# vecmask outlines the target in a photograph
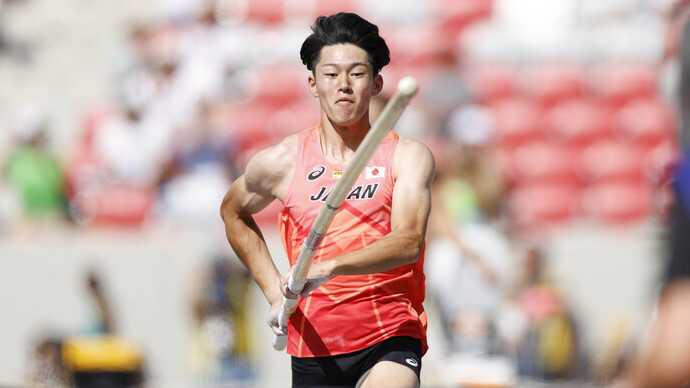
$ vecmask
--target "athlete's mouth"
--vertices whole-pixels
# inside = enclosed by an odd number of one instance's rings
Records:
[[[349,104],[355,102],[351,99],[347,98],[341,98],[337,100],[336,99],[336,104]]]

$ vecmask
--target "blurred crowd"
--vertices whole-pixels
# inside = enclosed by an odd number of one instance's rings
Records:
[[[318,121],[318,104],[306,93],[306,71],[299,62],[298,49],[314,16],[344,10],[358,12],[378,24],[392,51],[392,62],[382,73],[386,84],[380,105],[402,76],[412,75],[420,79],[421,90],[395,129],[402,134],[426,142],[438,161],[426,261],[428,301],[442,326],[444,374],[464,383],[506,383],[517,378],[611,382],[624,370],[634,350],[623,324],[599,350],[584,348],[577,319],[557,281],[549,274],[549,256],[542,244],[554,228],[585,220],[614,226],[663,217],[668,204],[668,166],[677,158],[676,113],[678,32],[674,30],[672,2],[634,0],[607,2],[597,1],[483,1],[422,0],[362,2],[332,1],[247,0],[157,1],[158,17],[123,25],[128,40],[119,53],[123,60],[113,76],[119,88],[111,100],[90,104],[75,121],[71,148],[60,153],[51,146],[52,122],[40,105],[28,104],[6,123],[14,141],[2,158],[2,184],[0,188],[0,238],[12,238],[14,231],[48,223],[80,229],[105,227],[138,228],[149,223],[169,221],[202,228],[216,221],[222,196],[254,152]],[[189,366],[204,382],[253,378],[248,359],[246,296],[249,284],[246,274],[230,257],[209,260],[191,305],[196,326]],[[53,357],[55,342],[47,338],[35,347],[39,359]],[[258,215],[261,222],[275,222],[274,207]],[[9,50],[0,26],[0,53]],[[110,322],[104,318],[102,331],[109,332]],[[536,30],[550,28],[551,35]]]

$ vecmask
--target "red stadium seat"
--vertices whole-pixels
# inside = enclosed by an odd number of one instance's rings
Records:
[[[477,21],[487,19],[493,14],[494,4],[494,0],[465,0],[461,1],[453,0],[435,0],[434,2],[437,8],[437,18],[440,22],[441,27],[446,35],[450,37],[456,37],[464,31],[469,26]]]
[[[65,170],[65,177],[67,194],[70,200],[82,190],[94,181],[99,169],[97,152],[94,145],[94,140],[98,132],[104,123],[109,119],[115,117],[118,113],[108,107],[95,107],[86,112],[82,122],[82,129],[80,136],[74,148],[70,150],[66,163]]]
[[[523,73],[524,86],[526,94],[535,99],[541,104],[546,107],[550,107],[570,99],[586,97],[587,91],[587,74],[581,65],[573,63],[553,63],[547,62],[526,67]]]
[[[419,83],[420,88],[424,88],[428,83],[436,74],[431,66],[422,66],[412,63],[402,63],[396,62],[387,66],[381,71],[384,81],[383,93],[387,95],[392,95],[396,90],[398,82],[403,78],[407,76],[415,77]]]
[[[451,47],[451,43],[443,34],[439,29],[438,25],[434,23],[420,23],[402,27],[381,27],[381,33],[385,38],[390,50],[393,55],[391,65],[402,64],[409,64],[415,66],[435,66],[440,62],[450,60],[454,61],[456,58],[444,58],[444,55],[452,55]]]
[[[591,145],[582,150],[579,155],[578,168],[580,173],[586,181],[595,182],[606,180],[610,181],[625,179],[642,180],[645,178],[646,166],[641,148],[632,144],[624,142],[609,140],[605,140]]]
[[[320,119],[320,109],[317,101],[308,101],[304,102],[300,102],[282,107],[271,112],[269,116],[265,118],[266,130],[270,138],[277,141],[287,136],[298,132],[311,126],[318,124]]]
[[[604,182],[592,186],[585,191],[583,195],[583,201],[585,214],[593,219],[606,224],[626,224],[638,222],[651,215],[653,210],[653,191],[652,186],[644,181],[630,180],[632,181],[624,181]]]
[[[288,135],[296,133],[310,126],[318,124],[320,117],[318,103],[314,101],[298,101],[291,104],[276,107],[255,101],[247,103],[228,105],[224,111],[224,123],[229,129],[230,135],[239,146],[238,155],[241,164],[258,151],[268,146],[276,143]]]
[[[549,110],[546,130],[549,137],[557,141],[566,142],[574,147],[582,147],[604,138],[610,137],[612,132],[611,127],[611,112],[603,106],[592,100],[584,99],[570,100],[557,105]]]
[[[277,107],[257,101],[245,103],[228,105],[224,110],[225,119],[223,120],[226,126],[236,135],[253,137],[261,134],[269,139],[278,140],[288,134],[295,133],[311,125],[318,124],[320,116],[318,101],[298,101]]]
[[[96,186],[78,193],[70,202],[70,206],[73,217],[81,224],[85,225],[133,228],[139,227],[148,219],[157,198],[155,187],[109,184]]]
[[[682,153],[676,141],[669,141],[645,150],[644,155],[646,174],[652,181],[659,182],[668,178],[673,165],[680,159]]]
[[[499,100],[497,103],[488,106],[495,120],[497,141],[500,148],[512,148],[523,143],[543,139],[544,113],[539,106],[529,99],[515,98]]]
[[[627,141],[631,141],[648,147],[652,147],[666,142],[675,140],[675,117],[670,107],[657,99],[637,99],[628,103],[617,111],[615,126],[616,132],[621,138]]]
[[[590,73],[590,89],[601,99],[606,103],[615,106],[620,106],[634,99],[643,98],[653,98],[657,96],[658,92],[658,79],[657,70],[654,66],[641,63],[604,63],[593,68]]]
[[[272,106],[264,104],[251,102],[249,103],[237,104],[229,105],[225,110],[226,117],[225,121],[235,136],[250,136],[267,132],[266,118],[270,116],[274,109]]]
[[[262,0],[260,1],[246,1],[247,5],[246,21],[264,24],[278,24],[283,22],[284,10],[284,0]]]
[[[340,12],[349,12],[360,13],[357,1],[345,0],[315,0],[316,5],[315,8],[316,16],[325,15],[329,15],[334,14]]]
[[[255,100],[259,103],[276,107],[292,104],[295,100],[309,97],[307,82],[308,76],[308,72],[305,68],[296,66],[289,66],[273,65],[271,66],[258,66],[250,70],[245,78],[246,82],[246,87],[249,99]]]
[[[520,145],[508,153],[508,167],[511,178],[518,186],[526,184],[530,184],[538,182],[567,182],[568,184],[577,185],[580,183],[575,169],[576,153],[572,149],[565,145],[559,144],[554,144],[542,141],[537,141]]]
[[[581,197],[579,187],[555,183],[544,182],[526,185],[513,189],[509,194],[507,211],[510,218],[518,228],[531,230],[548,228],[553,226],[562,225],[570,221],[575,217],[579,216],[581,211]]]
[[[515,97],[519,90],[517,72],[514,65],[498,63],[481,63],[472,65],[462,72],[477,101],[484,104],[492,104],[507,98]]]

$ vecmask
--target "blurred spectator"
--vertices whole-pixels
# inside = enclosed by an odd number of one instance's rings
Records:
[[[90,314],[87,318],[86,327],[78,334],[67,336],[64,340],[62,346],[62,358],[71,380],[75,388],[100,388],[139,387],[143,386],[145,369],[143,354],[138,345],[124,337],[115,334],[115,321],[113,308],[104,286],[101,274],[93,269],[89,269],[84,277],[88,300]]]
[[[7,44],[4,32],[2,27],[5,23],[1,23],[4,13],[5,2],[4,0],[0,0],[0,53],[5,50],[6,50],[7,46]]]
[[[176,141],[175,148],[167,161],[163,163],[159,184],[161,188],[161,216],[175,217],[192,223],[198,221],[207,222],[217,220],[218,212],[216,204],[221,201],[228,187],[236,175],[234,161],[235,151],[214,105],[205,104],[195,131],[181,135]]]
[[[233,30],[220,24],[217,19],[216,0],[205,0],[198,2],[200,10],[197,17],[190,23],[186,25],[181,33],[179,44],[179,67],[175,75],[175,88],[187,100],[186,104],[196,112],[205,104],[216,101],[224,96],[228,71],[233,68],[233,63],[243,61],[235,51],[238,39]]]
[[[99,274],[93,270],[89,270],[86,275],[86,287],[89,298],[91,314],[86,330],[87,334],[102,335],[114,334],[115,330],[115,320],[113,311],[109,300],[104,289],[103,283]]]
[[[508,238],[496,222],[500,217],[500,205],[503,193],[500,174],[493,164],[490,148],[492,129],[490,119],[480,107],[464,106],[454,112],[449,122],[452,135],[446,142],[448,157],[437,158],[446,162],[439,165],[435,182],[432,190],[434,199],[429,229],[429,248],[426,269],[430,294],[435,297],[452,351],[466,352],[487,355],[497,352],[496,324],[495,320],[503,297],[510,263],[510,248]],[[470,119],[473,114],[486,120]]]
[[[48,143],[46,119],[41,111],[31,106],[21,110],[18,115],[14,124],[15,148],[9,152],[9,156],[3,166],[3,174],[5,179],[17,192],[23,206],[24,215],[29,219],[61,218],[65,215],[66,203],[62,170],[57,158],[49,148]]]
[[[69,216],[82,226],[101,225],[132,227],[140,226],[148,217],[155,201],[155,189],[167,148],[165,123],[152,120],[143,120],[133,98],[127,100],[122,112],[107,110],[103,112],[92,112],[85,122],[84,131],[79,143],[70,154],[68,165]]]
[[[27,388],[65,388],[71,386],[68,371],[65,367],[62,357],[62,339],[51,335],[41,335],[36,337],[28,361],[25,373],[25,383]]]
[[[150,185],[156,182],[169,143],[170,129],[166,122],[158,117],[145,117],[143,104],[140,100],[139,90],[127,90],[124,97],[122,114],[114,115],[105,119],[94,135],[94,141],[95,153],[108,180],[121,183],[140,185]]]
[[[597,345],[592,350],[592,356],[590,368],[590,372],[593,380],[602,386],[608,386],[613,382],[619,380],[634,358],[635,350],[635,345],[634,336],[631,336],[629,319],[619,318],[607,327],[602,341],[598,341]]]
[[[433,132],[447,134],[452,125],[449,121],[451,116],[458,108],[458,107],[471,101],[471,92],[461,76],[462,72],[456,56],[451,50],[445,49],[438,49],[432,56],[430,66],[434,69],[430,78],[423,86],[420,90],[420,97],[425,106]]]
[[[4,55],[13,56],[17,59],[23,62],[27,62],[30,58],[30,46],[27,42],[16,39],[6,28],[8,24],[7,21],[11,16],[12,6],[19,5],[26,2],[26,0],[0,0],[0,57]]]
[[[90,314],[85,328],[79,330],[74,334],[61,336],[46,334],[37,336],[27,363],[25,378],[28,387],[116,388],[126,387],[131,388],[143,386],[144,378],[144,358],[138,346],[125,338],[114,335],[114,319],[111,304],[104,289],[100,275],[94,270],[88,270],[84,277],[88,298]]]
[[[239,261],[221,255],[217,257],[204,268],[200,279],[196,279],[192,295],[193,327],[188,362],[198,382],[209,384],[248,384],[255,378],[255,368],[252,364],[252,351],[250,337],[250,294],[251,278]]]
[[[582,358],[579,341],[579,335],[575,319],[562,294],[554,282],[547,274],[544,253],[539,246],[530,246],[526,250],[521,266],[515,277],[506,309],[517,308],[511,315],[505,315],[511,322],[502,322],[505,331],[510,331],[513,342],[508,347],[513,349],[517,364],[517,372],[520,377],[542,380],[564,380],[581,378]]]
[[[465,215],[460,216],[466,220],[475,219],[490,222],[500,221],[502,208],[505,192],[503,177],[497,163],[493,144],[495,131],[493,118],[487,109],[480,105],[469,103],[461,106],[453,112],[448,123],[448,133],[455,145],[451,151],[452,156],[447,167],[449,174],[467,182],[472,188],[476,212],[464,211]]]

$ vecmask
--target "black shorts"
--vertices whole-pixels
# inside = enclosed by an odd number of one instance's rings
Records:
[[[292,388],[339,387],[355,387],[359,380],[377,363],[381,361],[391,361],[405,366],[414,371],[419,379],[421,367],[421,340],[410,337],[403,336],[390,338],[370,347],[350,353],[340,355],[323,357],[292,357]]]

